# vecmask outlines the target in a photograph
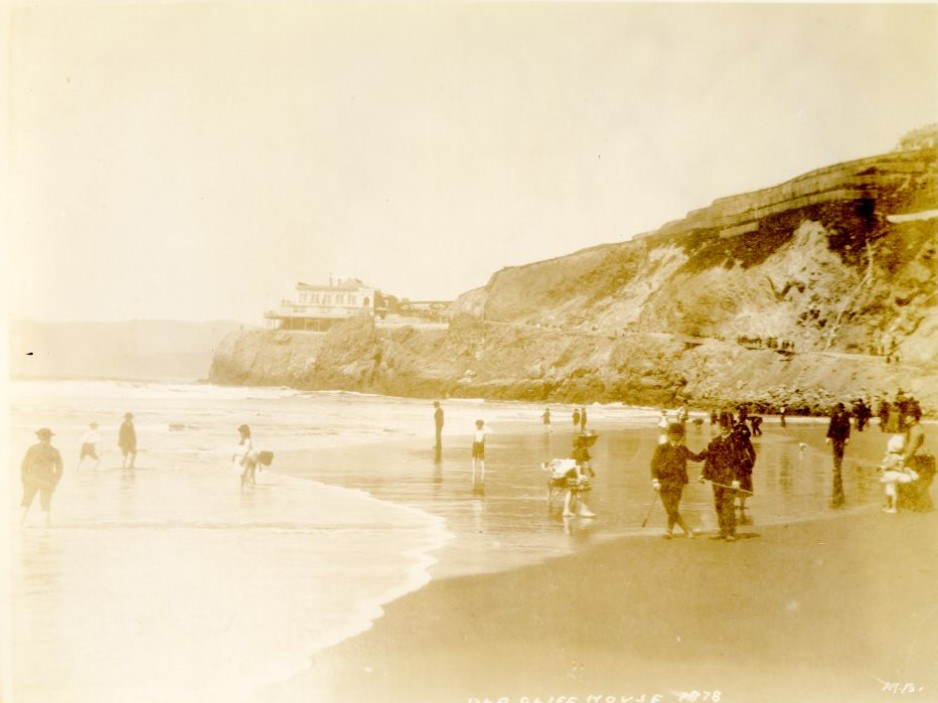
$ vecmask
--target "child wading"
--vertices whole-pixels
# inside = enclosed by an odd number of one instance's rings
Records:
[[[480,419],[475,422],[476,429],[473,436],[472,453],[472,479],[473,487],[477,486],[477,470],[478,472],[478,485],[484,484],[485,474],[485,442],[488,432],[483,420]]]
[[[255,485],[255,473],[258,461],[258,456],[254,449],[250,426],[242,424],[238,429],[239,435],[239,440],[232,458],[233,466],[233,471],[240,474],[240,483],[243,488],[247,484]]]

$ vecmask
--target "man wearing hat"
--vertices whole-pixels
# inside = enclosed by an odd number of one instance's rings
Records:
[[[122,468],[128,468],[133,469],[137,451],[137,441],[132,413],[127,412],[124,417],[124,422],[120,425],[118,443],[123,455]]]
[[[693,538],[696,534],[685,522],[679,511],[679,507],[683,491],[688,482],[686,466],[688,460],[701,461],[706,457],[706,453],[697,454],[688,449],[684,443],[685,431],[684,425],[679,423],[670,423],[666,432],[667,441],[657,445],[651,461],[652,488],[658,493],[667,514],[667,530],[664,537],[668,539],[672,538],[675,525],[679,525],[689,538]]]
[[[731,413],[722,413],[720,420],[720,435],[716,437],[708,444],[703,472],[699,478],[700,482],[711,481],[713,486],[714,504],[719,526],[719,533],[710,538],[715,539],[723,539],[729,542],[736,541],[735,497],[741,486],[741,452],[737,438],[733,436],[733,419]]]
[[[831,415],[825,442],[832,445],[833,451],[833,486],[830,504],[831,508],[841,508],[845,502],[842,475],[842,464],[846,445],[849,441],[851,428],[850,416],[842,402],[838,402]]]
[[[46,525],[51,524],[51,497],[63,473],[63,464],[59,450],[51,446],[52,431],[47,428],[41,428],[36,433],[40,441],[28,449],[21,464],[21,474],[23,485],[23,491],[21,524],[25,521],[28,510],[37,492],[40,494],[41,508],[46,513]]]

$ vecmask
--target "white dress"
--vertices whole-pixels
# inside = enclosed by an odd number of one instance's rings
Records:
[[[239,475],[243,473],[245,466],[245,460],[248,455],[253,452],[253,443],[251,437],[241,441],[236,445],[232,462],[232,472]]]

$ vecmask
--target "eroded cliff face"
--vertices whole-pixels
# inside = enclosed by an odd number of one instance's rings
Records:
[[[938,209],[935,148],[903,151],[823,169],[774,188],[724,199],[645,236],[497,272],[486,286],[458,298],[448,331],[377,330],[369,319],[353,321],[320,338],[300,333],[270,332],[228,338],[216,355],[211,377],[214,382],[279,384],[305,388],[351,389],[400,395],[477,397],[570,402],[617,401],[640,404],[755,402],[769,409],[783,403],[793,408],[820,409],[835,401],[905,389],[920,398],[927,409],[938,409],[938,304],[938,221],[930,211]]]

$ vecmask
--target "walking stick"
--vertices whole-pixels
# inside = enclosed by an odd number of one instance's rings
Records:
[[[641,525],[641,529],[645,527],[655,506],[658,502],[658,496],[656,492],[650,505],[647,511],[643,521]]]
[[[712,485],[722,487],[728,489],[737,491],[751,495],[755,492],[740,488],[734,488],[730,485],[720,483],[713,481],[708,480],[710,479],[704,479],[705,481],[709,481]]]

